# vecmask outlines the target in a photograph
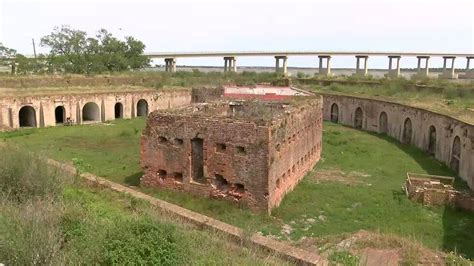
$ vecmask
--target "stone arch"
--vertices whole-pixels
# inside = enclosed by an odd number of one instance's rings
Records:
[[[137,103],[137,116],[147,116],[148,114],[149,109],[148,108],[148,104],[146,100],[142,99],[140,99]]]
[[[412,140],[412,125],[411,120],[410,118],[406,118],[404,122],[403,128],[402,143],[407,144],[411,144]]]
[[[65,121],[65,110],[64,106],[57,106],[55,109],[55,123],[58,124],[63,124]]]
[[[451,154],[450,167],[457,173],[459,173],[459,169],[461,160],[461,142],[459,136],[456,136],[454,139],[452,147]]]
[[[19,113],[19,126],[22,127],[37,127],[36,114],[36,110],[31,106],[27,105],[20,108]]]
[[[123,104],[119,102],[117,102],[114,107],[114,109],[115,119],[119,119],[123,118]]]
[[[335,103],[333,103],[331,107],[330,114],[330,121],[334,123],[338,123],[339,121],[339,108],[337,104]]]
[[[382,111],[380,114],[379,119],[379,133],[383,134],[387,134],[388,132],[388,117],[386,113],[387,112]]]
[[[363,123],[364,115],[362,110],[359,106],[355,111],[354,118],[354,128],[358,129],[362,129],[363,127]]]
[[[428,145],[427,150],[429,154],[433,155],[436,153],[437,139],[436,133],[436,129],[432,124],[429,128],[428,135]]]
[[[88,102],[83,106],[82,113],[82,121],[85,122],[89,122],[100,121],[101,118],[99,106],[96,103],[92,102]]]

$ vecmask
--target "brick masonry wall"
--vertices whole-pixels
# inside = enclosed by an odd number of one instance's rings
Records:
[[[100,110],[100,121],[115,120],[115,103],[121,103],[123,108],[123,118],[132,118],[138,115],[138,104],[139,100],[145,100],[148,106],[148,112],[160,109],[165,109],[184,105],[188,105],[191,101],[191,90],[161,90],[157,91],[151,90],[146,91],[141,91],[113,93],[95,93],[71,95],[36,96],[28,97],[7,97],[0,100],[0,128],[10,128],[9,120],[14,122],[12,128],[20,128],[19,115],[21,107],[30,106],[35,110],[35,116],[37,127],[48,126],[55,126],[55,108],[63,105],[65,113],[65,117],[69,117],[79,124],[82,122],[82,113],[84,106],[88,103],[94,103]],[[12,117],[10,117],[9,109],[12,109]]]
[[[314,166],[320,160],[322,145],[322,98],[319,96],[312,96],[315,99],[304,105],[295,107],[298,109],[286,114],[274,123],[271,129],[270,156],[270,164],[269,185],[270,194],[269,207],[270,209],[278,206],[285,195],[292,190],[298,183]]]
[[[457,170],[458,175],[467,182],[471,189],[474,190],[474,125],[467,123],[446,115],[436,113],[426,110],[395,103],[370,99],[339,95],[324,94],[324,119],[329,121],[337,115],[337,122],[345,125],[354,127],[356,120],[356,109],[360,107],[362,111],[361,124],[361,129],[373,132],[385,133],[401,142],[407,142],[404,136],[407,118],[409,120],[412,128],[408,143],[417,147],[422,150],[429,151],[430,135],[430,127],[434,127],[436,139],[433,154],[435,158],[449,166],[452,166],[453,156],[453,147],[455,139],[459,137],[460,143],[460,155],[459,166]],[[382,127],[382,113],[385,113],[387,120],[386,127]],[[338,106],[338,111],[331,116],[331,109],[334,104]]]
[[[269,128],[251,122],[237,121],[221,117],[210,118],[206,117],[166,114],[155,112],[150,115],[141,140],[141,165],[144,170],[144,175],[141,180],[141,184],[148,186],[158,186],[185,191],[200,195],[245,202],[251,209],[266,210],[268,190],[267,184],[268,172],[268,144]],[[199,182],[192,180],[191,162],[192,152],[191,140],[195,138],[203,138],[203,161],[205,182]],[[219,182],[219,178],[225,179],[226,185]]]

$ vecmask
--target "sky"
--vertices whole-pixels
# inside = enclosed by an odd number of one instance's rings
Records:
[[[32,37],[36,41],[38,52],[46,52],[47,48],[39,46],[41,37],[51,33],[55,26],[66,25],[88,32],[92,37],[100,28],[105,28],[118,37],[133,36],[146,44],[146,52],[205,51],[273,51],[296,50],[426,52],[474,53],[474,0],[323,0],[319,1],[289,0],[237,0],[202,0],[198,1],[180,0],[131,1],[87,0],[80,1],[74,0],[51,1],[0,0],[0,42],[22,54],[33,54]],[[274,58],[269,57],[237,58],[237,65],[274,66]],[[223,65],[223,58],[178,59],[178,65]],[[316,67],[318,62],[316,57],[289,57],[288,66]],[[353,67],[356,60],[352,57],[335,57],[332,61],[332,67]],[[375,57],[369,59],[369,67],[386,67],[388,59]],[[417,63],[415,58],[402,58],[402,67],[414,67]],[[432,58],[430,66],[442,66],[442,58]],[[465,67],[465,58],[456,59],[456,67]],[[161,59],[154,63],[163,64]]]

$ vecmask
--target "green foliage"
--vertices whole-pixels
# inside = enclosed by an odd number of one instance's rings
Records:
[[[346,251],[335,251],[337,252],[333,252],[329,257],[329,260],[334,264],[338,265],[340,264],[346,266],[355,266],[359,265],[359,257],[350,253]]]
[[[9,48],[5,46],[0,42],[0,65],[5,65],[10,67],[13,62],[14,61],[10,58],[14,58],[16,55],[16,50]]]
[[[445,261],[446,265],[451,266],[472,266],[474,263],[474,261],[464,258],[455,252],[452,251],[448,253],[445,259]]]
[[[64,256],[59,253],[63,242],[61,230],[59,229],[62,207],[60,203],[49,199],[35,200],[30,200],[21,203],[10,201],[3,197],[0,200],[0,260],[7,265],[60,265],[64,264]]]
[[[45,159],[26,151],[13,146],[0,146],[0,153],[9,155],[0,157],[0,192],[3,197],[19,202],[24,202],[33,199],[43,199],[49,197],[56,198],[68,179],[67,175],[61,177],[57,169],[47,165]]]
[[[227,247],[230,242],[224,237],[205,231],[201,232],[157,212],[150,204],[126,195],[97,187],[89,187],[77,182],[65,184],[61,191],[55,190],[45,191],[41,197],[30,197],[20,202],[4,193],[0,194],[0,261],[8,265],[158,265],[187,265],[192,262],[199,265],[262,264],[272,261],[278,264],[283,264],[276,258],[256,256],[254,251],[241,247]],[[16,164],[22,166],[29,164],[46,163],[43,161],[31,161],[31,157],[15,156]],[[2,162],[0,169],[4,173],[7,165]],[[59,171],[58,176],[63,178],[68,175]],[[23,176],[19,176],[18,180],[22,183]],[[31,176],[24,176],[28,181]],[[41,178],[39,172],[36,178]],[[5,154],[5,149],[0,151]]]
[[[56,27],[52,33],[42,38],[40,45],[46,47],[50,48],[50,52],[35,59],[27,58],[23,56],[18,56],[18,72],[26,74],[31,73],[58,73],[91,74],[95,73],[114,72],[139,69],[148,66],[150,60],[143,54],[145,46],[142,42],[132,37],[126,37],[124,41],[118,39],[104,29],[99,30],[96,37],[89,37],[85,31],[76,30],[64,25],[61,27]]]
[[[168,225],[158,223],[144,219],[137,221],[130,221],[126,223],[122,223],[115,227],[107,233],[106,238],[107,240],[104,246],[105,250],[103,263],[110,265],[181,265],[186,263],[186,248],[182,239],[178,239],[178,236],[175,227]]]

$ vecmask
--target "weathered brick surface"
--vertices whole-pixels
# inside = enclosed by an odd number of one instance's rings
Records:
[[[200,195],[243,202],[253,209],[268,211],[279,204],[285,194],[292,189],[319,159],[321,146],[322,101],[318,96],[288,103],[251,103],[231,107],[225,102],[208,105],[197,105],[186,108],[187,112],[155,112],[150,115],[141,140],[141,165],[144,170],[144,175],[141,180],[141,185],[164,187],[185,191]],[[193,146],[191,141],[196,138],[203,139],[203,180],[196,180],[193,161]],[[291,172],[287,178],[280,178],[289,168]],[[280,150],[276,152],[277,146],[281,146]],[[196,112],[188,112],[194,108]]]
[[[280,117],[273,124],[271,130],[270,163],[269,180],[270,202],[269,200],[270,209],[278,206],[285,195],[293,189],[298,183],[314,166],[320,159],[322,144],[322,100],[314,100],[285,113],[284,117]]]

